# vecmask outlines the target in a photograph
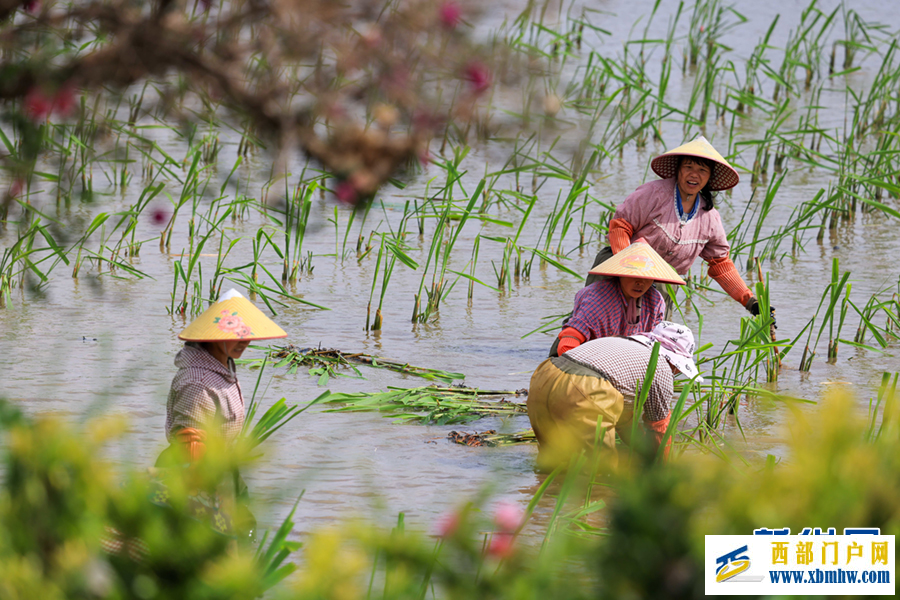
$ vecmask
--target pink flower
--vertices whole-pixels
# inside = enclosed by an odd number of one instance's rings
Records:
[[[441,120],[435,115],[429,111],[421,108],[418,108],[413,114],[411,121],[414,129],[429,132],[438,129],[441,125]]]
[[[40,7],[40,0],[26,0],[23,5],[23,7],[27,12],[31,13],[35,13]]]
[[[353,184],[349,181],[344,181],[340,182],[335,190],[335,195],[340,202],[347,205],[355,205],[359,198],[359,194]]]
[[[241,323],[239,327],[234,330],[235,335],[239,338],[244,338],[248,337],[252,335],[252,330],[245,324]]]
[[[475,61],[468,64],[464,70],[464,79],[468,81],[474,93],[479,95],[485,92],[492,84],[492,74],[488,66],[483,63]]]
[[[495,532],[492,536],[487,551],[488,555],[496,558],[503,559],[511,556],[514,552],[515,548],[514,544],[515,538],[514,534],[507,533]]]
[[[156,209],[151,212],[151,219],[154,225],[160,225],[164,223],[168,220],[169,216],[167,212],[162,209]]]
[[[233,315],[224,315],[218,319],[217,324],[219,329],[223,331],[235,331],[245,326],[239,316]],[[223,311],[224,313],[228,311]]]
[[[421,165],[425,166],[429,165],[432,161],[432,157],[428,148],[426,147],[418,151],[417,157]]]
[[[440,517],[437,523],[437,533],[440,538],[445,539],[452,537],[459,528],[461,521],[459,513],[454,511],[450,513],[446,513]]]
[[[498,504],[494,514],[494,521],[501,532],[509,534],[515,534],[523,524],[524,518],[524,512],[520,507],[515,504],[504,502]]]
[[[14,198],[19,196],[22,192],[24,188],[25,184],[24,180],[21,178],[16,178],[13,182],[9,189],[8,195]]]
[[[53,99],[45,95],[39,86],[33,86],[26,95],[24,99],[24,112],[27,117],[34,122],[42,121],[52,112],[53,106]]]
[[[52,111],[63,117],[70,115],[75,106],[75,90],[73,85],[67,83],[60,87],[53,98]]]
[[[447,0],[438,7],[438,13],[439,19],[443,27],[447,29],[453,29],[460,23],[462,15],[462,8],[458,3],[452,0]]]
[[[23,108],[25,115],[34,122],[43,121],[54,112],[64,117],[68,116],[75,107],[75,88],[70,84],[64,84],[57,89],[53,95],[47,95],[40,85],[32,87],[25,96]]]

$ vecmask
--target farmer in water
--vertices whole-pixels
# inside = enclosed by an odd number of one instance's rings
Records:
[[[565,322],[551,351],[551,356],[562,354],[589,340],[616,335],[628,335],[650,331],[663,319],[665,311],[665,300],[659,290],[651,286],[655,282],[684,285],[684,281],[643,239],[639,239],[628,247],[592,269],[590,273],[604,277],[586,286],[576,294],[573,313]]]
[[[660,342],[659,358],[641,416],[653,449],[658,449],[670,419],[669,402],[673,394],[674,370],[701,383],[693,358],[694,339],[689,327],[662,320],[651,332],[624,337],[607,337],[588,341],[559,356],[545,359],[532,375],[527,402],[528,415],[539,444],[538,467],[545,471],[566,463],[572,455],[583,450],[592,450],[599,426],[598,443],[608,465],[617,465],[616,433],[626,442],[630,442],[635,397],[646,374],[654,342]]]
[[[251,341],[287,337],[286,333],[237,291],[231,289],[180,333],[179,338],[187,342],[174,359],[178,370],[172,382],[167,402],[166,435],[171,445],[159,456],[157,467],[171,467],[188,465],[199,460],[206,453],[208,437],[216,436],[226,444],[233,443],[243,428],[245,416],[245,403],[237,377],[234,360],[240,357]],[[247,490],[239,474],[235,472],[231,500],[236,500],[233,530],[243,534],[253,529],[255,520],[246,508]],[[219,498],[213,497],[198,503],[204,506],[218,506]]]
[[[594,261],[596,265],[627,248],[633,241],[643,237],[675,270],[681,277],[685,277],[698,256],[708,262],[708,273],[730,296],[754,315],[759,315],[758,302],[741,277],[729,255],[730,247],[718,212],[714,203],[715,192],[732,188],[739,182],[738,173],[702,135],[694,140],[654,158],[650,166],[661,179],[649,182],[639,187],[618,206],[609,226],[608,239],[610,246],[601,250]],[[668,301],[666,318],[671,318],[672,308]]]

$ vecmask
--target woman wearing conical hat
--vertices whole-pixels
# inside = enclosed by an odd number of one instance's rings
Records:
[[[551,350],[551,356],[561,355],[587,341],[604,337],[630,335],[650,331],[663,319],[665,311],[665,301],[661,293],[652,286],[654,282],[684,285],[684,281],[645,240],[640,239],[594,268],[589,272],[604,278],[587,285],[576,294],[573,313],[564,323],[557,342]]]
[[[739,181],[738,173],[713,147],[705,137],[701,137],[652,159],[651,168],[661,179],[649,182],[639,187],[618,207],[609,225],[608,238],[612,252],[616,254],[630,245],[633,239],[643,238],[684,278],[698,256],[708,262],[708,273],[729,295],[754,315],[759,314],[758,302],[742,279],[729,255],[730,247],[719,214],[714,205],[714,192],[733,188]],[[601,251],[597,258],[596,265],[608,256]]]
[[[245,403],[237,376],[234,360],[240,357],[251,341],[287,337],[286,333],[251,303],[235,290],[230,290],[179,334],[179,338],[186,342],[174,359],[178,370],[172,382],[167,401],[166,436],[171,445],[161,454],[156,466],[169,467],[197,461],[204,455],[208,437],[214,435],[229,443],[233,442],[242,429],[245,417]],[[239,503],[246,498],[246,488],[236,473],[234,492]],[[245,531],[251,529],[254,521],[247,510],[244,523],[236,525],[235,529]]]

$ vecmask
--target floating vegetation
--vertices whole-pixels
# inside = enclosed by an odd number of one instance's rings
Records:
[[[537,443],[535,435],[531,429],[515,433],[499,433],[494,429],[484,431],[480,433],[476,431],[471,433],[452,431],[448,433],[447,438],[457,444],[473,447],[478,447],[485,446],[490,447],[505,446],[517,444],[524,444]]]
[[[466,423],[488,416],[501,417],[527,413],[525,405],[506,398],[525,395],[528,390],[503,391],[461,387],[442,388],[433,386],[416,388],[402,388],[390,387],[384,392],[333,393],[322,399],[321,403],[346,405],[339,408],[330,409],[325,412],[387,412],[386,416],[402,421],[409,421],[432,425]],[[499,396],[500,400],[488,401],[484,399]]]
[[[454,381],[465,379],[465,374],[416,366],[364,353],[349,353],[334,349],[312,348],[298,348],[292,345],[281,347],[274,347],[266,358],[255,360],[243,360],[238,362],[247,365],[251,368],[260,367],[264,364],[273,364],[276,368],[287,367],[289,374],[295,374],[300,367],[307,367],[311,375],[319,376],[319,385],[325,385],[331,377],[339,376],[346,377],[350,376],[338,369],[348,369],[353,371],[358,378],[364,378],[356,365],[360,364],[376,368],[382,368],[408,375],[416,376],[432,381],[438,381],[450,384]]]

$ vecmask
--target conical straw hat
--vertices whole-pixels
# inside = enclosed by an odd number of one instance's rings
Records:
[[[739,183],[739,176],[736,170],[721,156],[704,136],[700,136],[690,142],[682,145],[655,158],[651,162],[651,168],[658,176],[664,179],[675,177],[677,173],[679,156],[689,156],[710,159],[716,163],[708,184],[711,191],[725,190],[733,187]]]
[[[676,272],[644,239],[640,238],[629,246],[589,271],[589,273],[607,276],[619,276],[650,279],[660,282],[684,286],[685,282]]]
[[[220,300],[212,305],[181,332],[178,337],[183,340],[197,342],[231,340],[261,340],[287,337],[287,333],[277,325],[238,292],[232,289],[223,295]]]

